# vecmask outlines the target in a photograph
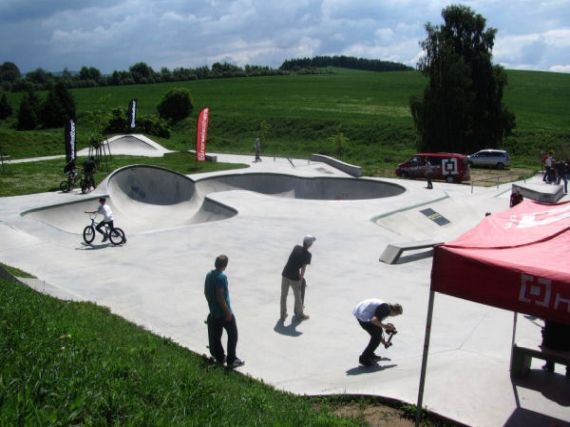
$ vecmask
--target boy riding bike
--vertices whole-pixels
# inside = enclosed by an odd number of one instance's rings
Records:
[[[107,225],[109,226],[109,233],[114,230],[114,223],[112,211],[110,207],[106,202],[105,198],[101,197],[99,200],[100,205],[96,211],[85,211],[85,213],[92,214],[100,214],[103,216],[103,220],[95,227],[97,232],[103,235],[103,239],[102,242],[106,242],[109,238],[108,234],[101,230]]]

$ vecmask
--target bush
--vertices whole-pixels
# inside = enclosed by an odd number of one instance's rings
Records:
[[[139,118],[137,125],[137,129],[142,129],[143,133],[157,136],[165,138],[170,138],[170,129],[167,123],[163,120],[159,118],[154,116],[146,117]]]
[[[12,113],[12,108],[7,98],[6,93],[5,95],[4,93],[0,99],[0,120],[3,120],[9,117]]]
[[[75,119],[75,105],[73,97],[62,82],[59,82],[51,89],[46,100],[43,105],[40,115],[41,122],[44,128],[54,128],[64,126],[67,120],[71,119]]]
[[[186,89],[182,88],[176,88],[169,91],[163,98],[157,109],[161,118],[175,122],[177,122],[187,117],[192,113],[193,105],[190,92]]]
[[[110,134],[117,133],[123,133],[127,129],[128,125],[127,115],[125,110],[121,108],[114,108],[111,113],[111,117],[108,122],[104,129],[104,133]]]
[[[17,129],[20,130],[32,130],[37,128],[39,124],[40,100],[34,92],[30,92],[22,98],[19,111]]]

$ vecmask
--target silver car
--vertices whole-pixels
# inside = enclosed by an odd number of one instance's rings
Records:
[[[478,167],[492,167],[502,169],[510,166],[510,158],[508,152],[504,150],[492,149],[483,149],[473,154],[468,156],[468,161],[471,166]]]

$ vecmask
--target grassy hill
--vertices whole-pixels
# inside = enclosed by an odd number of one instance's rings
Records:
[[[113,107],[126,108],[131,97],[138,97],[139,115],[156,114],[156,107],[165,93],[173,87],[186,87],[191,91],[195,106],[193,116],[174,127],[171,138],[157,141],[172,149],[186,149],[193,146],[196,115],[203,106],[210,107],[209,151],[249,153],[261,122],[266,121],[271,127],[264,144],[264,154],[307,156],[315,152],[336,155],[335,147],[328,139],[341,130],[350,141],[344,157],[346,161],[362,165],[368,175],[384,168],[391,168],[414,152],[416,137],[408,105],[411,96],[421,96],[426,80],[416,71],[381,73],[350,70],[332,69],[324,74],[206,80],[162,84],[91,88],[73,90],[78,113],[78,143],[84,147],[88,137]],[[551,149],[560,156],[570,157],[570,123],[567,117],[570,106],[570,74],[519,71],[508,71],[509,83],[505,95],[505,102],[516,115],[517,125],[514,135],[504,142],[513,156],[516,166],[537,166],[540,151]],[[15,157],[44,154],[58,154],[62,152],[62,129],[19,133],[12,129],[14,119],[0,123],[0,142],[5,152]],[[10,94],[10,102],[17,108],[21,94]]]

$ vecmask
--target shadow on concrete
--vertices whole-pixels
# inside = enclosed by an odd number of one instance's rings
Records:
[[[546,372],[540,369],[532,369],[527,377],[521,378],[513,378],[512,380],[515,398],[519,407],[518,395],[516,387],[520,387],[539,392],[547,399],[565,407],[570,407],[570,379],[568,379],[562,374]]]
[[[523,408],[516,408],[503,426],[506,427],[513,427],[544,426],[569,426],[570,423],[566,421],[558,419]]]
[[[89,251],[94,250],[98,250],[106,248],[110,246],[114,246],[110,243],[92,244],[86,244],[85,242],[81,242],[81,247],[76,248],[76,250],[85,250]]]
[[[301,323],[298,321],[293,320],[290,324],[286,326],[283,321],[279,319],[273,329],[276,332],[283,335],[295,337],[302,335],[302,332],[296,330],[296,327]]]
[[[433,255],[433,250],[427,250],[429,251],[424,251],[412,254],[405,256],[401,256],[398,261],[394,264],[402,264],[419,260],[426,258],[432,257]]]
[[[375,364],[370,366],[364,366],[360,365],[356,367],[347,370],[346,373],[347,376],[351,376],[364,374],[368,374],[385,370],[391,368],[397,367],[397,364],[383,365]],[[389,359],[381,359],[384,360],[391,360]]]

